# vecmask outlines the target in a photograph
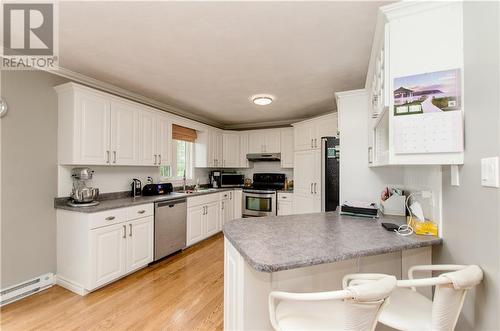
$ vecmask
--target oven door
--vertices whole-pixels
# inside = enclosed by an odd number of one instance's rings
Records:
[[[269,191],[265,191],[261,192],[253,190],[254,191],[247,191],[243,190],[243,215],[248,217],[269,216],[276,216],[276,192]]]

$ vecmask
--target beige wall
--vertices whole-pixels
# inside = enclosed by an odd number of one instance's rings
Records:
[[[498,156],[500,151],[500,140],[499,63],[500,59],[499,48],[499,2],[464,2],[464,77],[465,133],[466,140],[465,164],[460,167],[460,187],[450,186],[450,167],[443,167],[443,228],[444,246],[434,254],[434,263],[478,264],[483,268],[485,275],[483,283],[468,296],[457,329],[462,330],[500,330],[499,316],[500,308],[499,301],[500,287],[499,264],[500,258],[499,233],[500,212],[499,207],[500,196],[499,189],[480,186],[480,158]]]
[[[1,175],[2,179],[1,212],[1,282],[0,287],[4,288],[47,272],[56,272],[56,219],[53,200],[57,192],[57,101],[56,94],[52,87],[67,80],[47,73],[31,71],[2,71],[1,95],[9,103],[9,113],[1,120]]]

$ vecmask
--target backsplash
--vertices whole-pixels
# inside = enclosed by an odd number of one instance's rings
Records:
[[[159,181],[160,174],[158,167],[117,166],[113,167],[107,166],[88,166],[95,171],[91,186],[99,188],[100,193],[107,193],[127,191],[131,189],[131,182],[133,178],[138,178],[145,186],[148,176],[152,177],[155,183]],[[76,166],[58,166],[58,197],[66,197],[70,195],[73,181],[71,177],[71,169]],[[195,169],[194,174],[195,178],[193,182],[195,184],[198,177],[200,184],[208,184],[208,169]]]
[[[289,179],[293,179],[293,168],[281,168],[281,162],[251,162],[250,164],[251,168],[243,169],[224,169],[224,171],[235,171],[244,174],[246,178],[253,178],[253,173],[283,173]]]

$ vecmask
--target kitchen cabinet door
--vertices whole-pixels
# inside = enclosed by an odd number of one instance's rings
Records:
[[[250,167],[249,166],[249,162],[247,158],[247,154],[249,153],[249,137],[248,133],[244,132],[240,133],[240,137],[239,139],[240,143],[240,147],[239,154],[240,152],[239,158],[240,156],[239,163],[239,167],[246,168]]]
[[[90,286],[89,290],[96,288],[122,276],[126,271],[125,247],[126,243],[126,223],[119,223],[121,224],[112,225],[99,228],[90,231],[91,245],[91,269]]]
[[[233,193],[233,214],[234,214],[233,218],[236,219],[242,218],[242,207],[243,203],[242,190],[234,190]]]
[[[153,261],[153,242],[154,220],[153,216],[143,218],[127,223],[127,258],[126,271],[129,272],[140,268]]]
[[[278,216],[285,215],[292,215],[293,213],[293,202],[291,201],[283,202],[285,201],[278,201],[278,208],[277,212]]]
[[[170,165],[172,156],[172,123],[167,116],[157,116],[157,140],[156,144],[157,148],[156,150],[157,158],[157,165]]]
[[[281,129],[280,146],[281,144],[281,168],[293,168],[294,164],[294,129],[292,128]]]
[[[232,210],[231,206],[230,208],[231,202],[229,199],[226,199],[221,201],[221,229],[225,224],[231,220],[232,220],[232,214],[231,216]]]
[[[262,153],[264,152],[265,144],[265,136],[262,132],[262,130],[257,130],[253,131],[250,131],[249,134],[248,153]]]
[[[215,201],[217,202],[213,202],[206,205],[205,226],[205,238],[211,236],[215,234],[221,230],[220,219],[220,212],[219,201]]]
[[[294,151],[301,151],[313,149],[314,145],[314,141],[315,131],[314,124],[310,122],[295,124],[294,127]]]
[[[96,165],[105,165],[110,163],[110,102],[105,98],[93,93],[77,92],[75,97],[76,103],[76,119],[75,117],[76,128],[74,146],[74,154],[76,157],[75,164]]]
[[[265,132],[264,138],[265,136],[264,152],[269,153],[280,153],[280,138],[281,131],[278,129],[270,129],[272,130],[267,130],[263,131]]]
[[[299,195],[306,196],[312,196],[314,193],[314,182],[316,181],[316,177],[317,173],[315,169],[315,158],[316,152],[311,150],[307,151],[303,151],[295,152],[294,163],[294,193]]]
[[[205,205],[199,206],[191,207],[187,209],[187,236],[186,240],[187,242],[187,246],[193,245],[195,243],[204,239],[205,237],[204,223],[205,215]]]
[[[151,112],[143,111],[142,110],[140,118],[141,149],[140,158],[140,163],[143,165],[156,165],[158,160],[158,156],[156,154],[157,132],[156,134],[157,126],[156,119],[156,115]]]
[[[235,168],[240,166],[240,139],[239,134],[235,133],[223,133],[223,167]]]
[[[317,203],[312,195],[300,195],[294,192],[293,207],[293,214],[297,214],[312,213],[316,212],[317,204]]]
[[[320,120],[315,121],[315,127],[316,127],[314,139],[314,149],[321,149],[321,138],[329,136],[337,136],[337,115],[335,114],[331,116],[322,117]]]
[[[111,159],[110,163],[118,165],[138,165],[140,156],[139,153],[140,138],[139,129],[139,123],[140,109],[132,105],[125,102],[111,101]]]

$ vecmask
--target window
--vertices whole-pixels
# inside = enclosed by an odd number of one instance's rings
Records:
[[[184,176],[184,171],[188,180],[193,178],[193,143],[181,140],[173,140],[172,153],[172,162],[171,166],[165,166],[161,167],[160,171],[160,175],[166,179],[175,180],[182,180]]]

